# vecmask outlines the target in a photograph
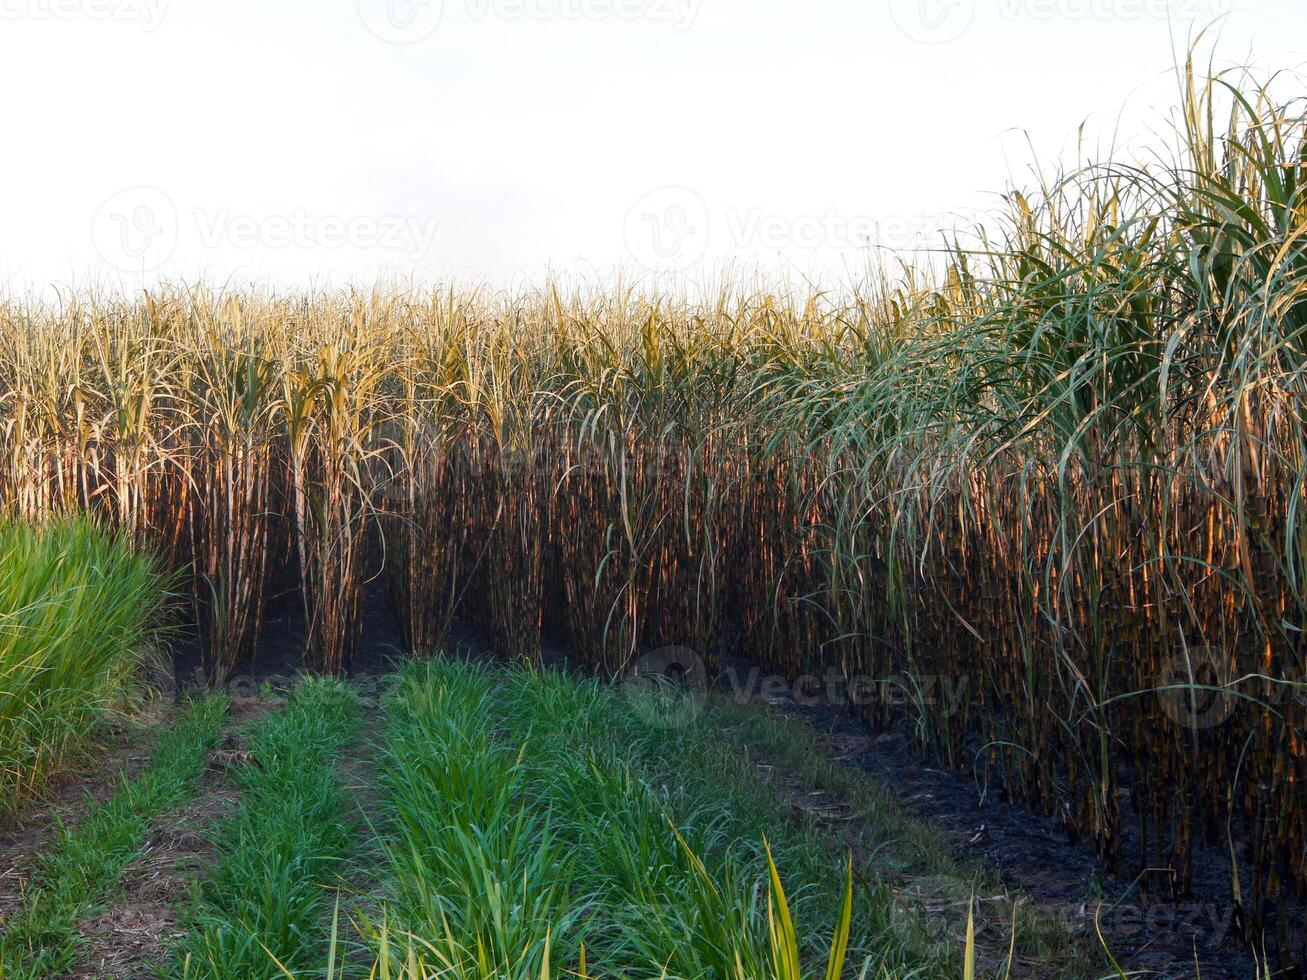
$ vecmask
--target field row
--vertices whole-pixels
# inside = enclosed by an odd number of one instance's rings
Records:
[[[199,628],[201,660],[213,685],[248,667],[274,597],[294,595],[304,610],[306,665],[333,674],[356,662],[367,582],[384,580],[413,656],[442,650],[455,621],[473,624],[507,657],[537,664],[547,642],[599,674],[619,677],[665,646],[688,648],[708,673],[741,659],[787,682],[834,675],[833,702],[869,685],[897,693],[852,704],[863,722],[880,729],[906,719],[925,753],[963,772],[982,772],[1006,794],[1088,842],[1116,874],[1168,899],[1187,901],[1218,877],[1243,938],[1291,971],[1307,963],[1307,579],[1307,428],[1302,411],[1307,341],[1307,127],[1297,95],[1244,76],[1203,77],[1191,64],[1182,79],[1174,136],[1146,165],[1106,159],[1010,192],[981,235],[952,243],[930,268],[904,268],[842,295],[724,285],[717,292],[544,288],[514,296],[461,290],[276,296],[176,288],[134,299],[75,296],[58,306],[0,305],[0,504],[22,518],[88,511],[161,557]]]
[[[7,977],[279,977],[509,978],[618,977],[683,978],[962,977],[976,955],[981,976],[1031,975],[1097,976],[1083,945],[1024,905],[985,908],[969,899],[977,888],[994,889],[981,873],[955,868],[938,841],[883,802],[857,814],[875,859],[853,858],[821,822],[788,806],[761,777],[748,752],[730,748],[718,735],[725,705],[683,729],[650,728],[629,692],[551,672],[490,668],[441,659],[407,666],[387,682],[378,702],[341,681],[305,681],[283,698],[267,694],[235,724],[222,696],[195,702],[158,738],[148,767],[55,836],[35,859],[30,883],[0,927],[0,973]],[[118,946],[115,931],[91,927],[154,902],[161,923],[148,942]],[[162,836],[201,836],[203,860],[136,871]],[[170,878],[167,901],[140,895],[143,881]],[[782,726],[768,737],[793,746],[802,741]],[[222,801],[217,809],[195,805],[196,794]],[[987,937],[970,940],[976,920]]]

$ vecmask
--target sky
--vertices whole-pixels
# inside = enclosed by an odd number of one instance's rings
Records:
[[[802,276],[855,276],[873,258],[934,243],[940,231],[992,208],[1006,185],[1030,179],[1031,165],[1072,160],[1082,124],[1094,153],[1159,140],[1176,94],[1173,66],[1197,30],[1211,26],[1217,61],[1296,71],[1307,65],[1307,5],[1300,0],[0,0],[0,75],[4,139],[0,162],[0,285],[10,297],[70,289],[135,290],[166,280],[298,289],[371,284],[380,279],[524,284],[548,277],[656,276],[746,265]]]

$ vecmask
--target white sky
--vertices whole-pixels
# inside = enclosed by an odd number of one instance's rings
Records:
[[[863,267],[869,245],[908,246],[955,214],[990,206],[1005,183],[1028,167],[1027,136],[1046,163],[1065,158],[1081,121],[1108,139],[1118,122],[1127,141],[1162,123],[1158,111],[1173,102],[1172,53],[1220,14],[1220,58],[1298,70],[1307,58],[1307,2],[1295,0],[424,0],[0,0],[0,51],[4,136],[0,149],[0,289],[48,295],[51,284],[134,289],[162,278],[265,283],[280,287],[371,282],[384,275],[511,282],[555,272],[588,276],[715,267],[729,260],[808,273]]]

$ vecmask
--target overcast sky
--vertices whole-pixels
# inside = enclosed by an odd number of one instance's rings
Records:
[[[1307,57],[1307,4],[1297,0],[424,0],[0,0],[0,66],[5,134],[0,161],[0,280],[11,293],[47,293],[51,283],[136,289],[163,277],[265,283],[280,287],[370,282],[383,275],[509,282],[556,273],[590,275],[715,267],[729,259],[805,273],[861,268],[870,249],[909,247],[958,216],[990,206],[1009,179],[1027,174],[1031,145],[1050,164],[1066,156],[1082,121],[1105,142],[1118,127],[1126,144],[1162,123],[1159,114],[1174,99],[1173,58],[1196,28],[1219,18],[1221,58],[1299,70]]]

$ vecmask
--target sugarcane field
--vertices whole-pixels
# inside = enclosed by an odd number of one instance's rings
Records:
[[[0,978],[910,980],[1307,978],[1307,10],[1292,2],[887,0],[884,5],[728,0],[363,0],[339,6],[23,0],[2,11],[0,71],[11,97],[0,293]]]

